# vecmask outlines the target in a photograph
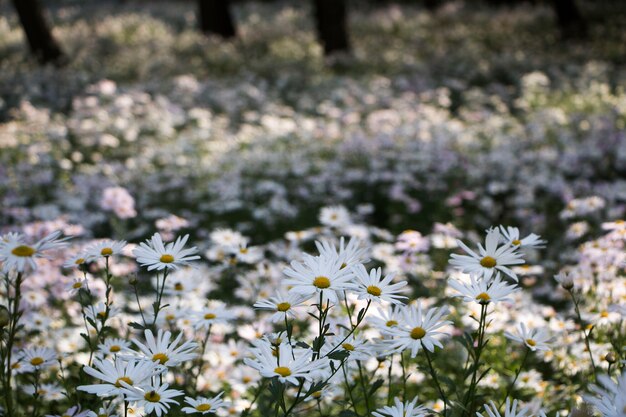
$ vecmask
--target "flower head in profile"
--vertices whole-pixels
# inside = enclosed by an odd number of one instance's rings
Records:
[[[299,294],[286,294],[281,291],[279,291],[276,296],[263,300],[258,301],[252,306],[256,309],[269,311],[273,313],[270,319],[273,322],[284,322],[287,318],[291,319],[295,318],[294,309],[303,305],[306,298]]]
[[[397,397],[394,398],[394,406],[386,406],[372,412],[372,416],[377,417],[423,417],[429,414],[429,410],[425,407],[421,405],[417,405],[418,397],[416,396],[412,401],[403,402]]]
[[[183,395],[183,391],[173,389],[169,389],[169,384],[151,384],[138,387],[134,387],[122,381],[122,392],[125,396],[125,400],[145,409],[146,416],[154,412],[159,417],[163,414],[167,414],[171,404],[180,404],[173,398]]]
[[[86,366],[82,369],[85,373],[100,380],[100,383],[88,385],[81,385],[76,389],[103,397],[118,395],[122,393],[123,382],[130,386],[140,385],[147,381],[153,376],[160,374],[165,371],[165,368],[147,360],[140,360],[133,358],[122,358],[118,356],[113,360],[108,360],[94,359],[92,366]]]
[[[358,295],[358,299],[363,299],[378,302],[384,301],[394,304],[403,304],[403,300],[408,297],[401,295],[403,288],[407,285],[407,281],[401,281],[396,283],[392,283],[395,274],[389,274],[382,278],[382,268],[373,269],[368,273],[363,265],[359,264],[351,269],[358,282],[358,286],[355,290]]]
[[[540,350],[541,351],[545,351],[550,349],[548,342],[552,339],[545,328],[534,329],[530,329],[525,326],[524,323],[519,323],[517,330],[517,335],[509,332],[505,332],[505,336],[510,339],[519,342],[523,344],[532,351]]]
[[[182,237],[178,237],[175,242],[171,242],[164,244],[160,234],[155,233],[151,238],[142,243],[133,250],[133,254],[136,258],[137,262],[142,266],[147,267],[148,271],[156,270],[160,271],[166,269],[177,269],[185,265],[189,265],[192,261],[200,259],[196,254],[198,248],[194,247],[185,249],[184,247],[190,235]]]
[[[76,405],[76,406],[71,407],[64,412],[63,414],[59,415],[46,415],[46,417],[89,417],[94,414],[92,411],[88,410],[81,410],[81,406],[80,405]]]
[[[30,268],[32,271],[37,269],[36,259],[44,257],[46,251],[59,248],[65,245],[68,238],[60,238],[62,231],[55,231],[46,236],[33,244],[27,243],[25,235],[14,233],[10,233],[0,237],[0,259],[3,271],[8,272],[10,271],[23,272]]]
[[[484,405],[485,410],[487,413],[487,417],[527,417],[530,411],[528,407],[522,407],[518,408],[518,401],[514,399],[512,403],[511,403],[509,398],[506,399],[504,414],[503,416],[500,413],[496,404],[492,401],[489,403]],[[477,417],[485,417],[483,414],[476,412]]]
[[[541,248],[545,248],[546,241],[540,238],[540,236],[533,233],[523,238],[520,238],[520,232],[518,228],[509,226],[505,227],[501,225],[499,226],[503,241],[510,244],[515,247],[526,248],[533,248],[537,249]]]
[[[151,330],[147,329],[144,332],[146,344],[140,342],[136,339],[131,340],[147,358],[152,361],[157,362],[163,366],[170,367],[176,366],[197,356],[194,352],[198,345],[195,341],[186,341],[178,346],[184,333],[182,332],[171,342],[171,332],[159,329],[155,338]]]
[[[617,377],[617,382],[607,375],[599,375],[597,378],[599,385],[591,385],[590,389],[594,395],[585,395],[583,399],[591,405],[604,417],[624,417],[626,414],[626,371],[622,371],[621,375]]]
[[[123,251],[127,243],[126,241],[122,241],[104,240],[105,241],[98,242],[92,245],[85,249],[82,256],[84,260],[88,262],[100,258],[107,258],[116,255],[122,254]],[[79,262],[80,258],[75,260],[75,262]]]
[[[449,286],[458,292],[457,297],[463,297],[464,300],[469,302],[473,301],[481,304],[494,303],[511,300],[510,295],[520,290],[516,285],[510,285],[502,281],[499,272],[492,280],[486,280],[470,274],[470,282],[468,283],[452,279],[448,281]]]
[[[202,414],[216,413],[220,408],[225,406],[225,402],[221,398],[224,393],[223,391],[214,397],[199,397],[197,398],[185,397],[185,403],[189,405],[188,407],[183,407],[181,411],[187,414],[193,414],[197,413]]]
[[[290,383],[298,386],[300,377],[310,381],[314,379],[328,368],[328,358],[312,360],[312,349],[307,349],[293,348],[286,343],[281,343],[277,347],[264,340],[260,340],[252,350],[254,358],[245,358],[243,363],[257,370],[263,377],[270,378],[276,378],[282,383]]]
[[[447,309],[435,307],[431,308],[424,312],[420,303],[416,305],[412,305],[404,307],[399,325],[390,329],[390,334],[394,337],[386,343],[392,352],[402,352],[410,349],[412,358],[414,358],[422,347],[434,353],[435,345],[443,349],[443,346],[436,336],[445,334],[437,330],[453,322],[443,319],[448,313]]]
[[[353,237],[345,245],[345,238],[342,236],[339,241],[339,245],[338,247],[326,240],[322,241],[316,241],[315,244],[320,255],[329,259],[336,258],[340,261],[343,268],[350,267],[358,264],[367,262],[369,260],[366,255],[367,251],[366,247],[361,246],[361,241],[358,239]]]
[[[509,266],[523,264],[524,260],[521,258],[521,254],[517,252],[517,248],[508,243],[500,246],[500,240],[501,236],[498,228],[492,228],[487,233],[485,247],[478,243],[478,253],[475,252],[458,239],[457,243],[468,255],[451,254],[450,264],[456,266],[465,273],[481,275],[486,279],[490,279],[495,272],[499,271],[509,276],[517,281],[517,276],[514,271],[509,268]]]

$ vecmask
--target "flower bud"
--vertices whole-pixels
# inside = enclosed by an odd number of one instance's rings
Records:
[[[616,356],[614,352],[610,352],[605,356],[605,360],[610,364],[612,364],[616,362],[617,360]]]
[[[138,281],[137,276],[131,276],[129,280],[129,284],[133,286],[137,285]]]
[[[10,320],[10,316],[9,312],[7,308],[3,306],[0,306],[0,328],[4,328],[8,325]]]
[[[571,274],[567,274],[567,273],[562,271],[558,273],[560,274],[554,275],[554,279],[558,282],[560,283],[561,287],[568,291],[572,290],[574,286],[573,277],[572,279]]]

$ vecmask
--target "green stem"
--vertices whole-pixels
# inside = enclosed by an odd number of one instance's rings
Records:
[[[522,361],[519,367],[516,371],[514,378],[511,383],[508,387],[503,400],[502,403],[499,404],[498,409],[505,403],[507,398],[510,394],[511,393],[518,378],[525,364],[530,352],[530,348],[526,348],[526,350]]]
[[[443,415],[446,416],[447,410],[448,401],[446,396],[440,384],[434,367],[428,351],[422,343],[422,347],[426,357],[428,364],[430,373],[435,383],[437,389],[444,403],[444,408]]]
[[[589,336],[585,330],[584,323],[580,311],[579,304],[579,300],[575,296],[572,289],[570,289],[569,292],[571,296],[574,303],[575,309],[579,323],[581,327],[581,330],[583,334],[586,346],[590,359],[594,372],[594,379],[596,379],[596,373],[597,371],[590,346]]]

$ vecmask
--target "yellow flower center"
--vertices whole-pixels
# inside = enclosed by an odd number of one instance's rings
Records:
[[[607,318],[609,315],[607,311],[602,311],[600,314],[601,317],[603,318]]]
[[[113,345],[109,348],[110,352],[116,353],[120,351],[121,349],[122,348],[118,345]]]
[[[396,320],[390,320],[386,322],[386,326],[389,327],[393,327],[399,324],[398,323]]]
[[[126,376],[122,376],[116,380],[115,386],[119,388],[123,387],[122,386],[121,382],[123,382],[129,385],[133,385],[133,380]]]
[[[426,335],[426,331],[421,327],[418,326],[418,327],[413,328],[410,333],[411,338],[417,340],[421,339]]]
[[[182,291],[184,289],[184,285],[183,287],[182,283],[177,283],[174,285],[174,289],[177,291]]]
[[[324,276],[319,276],[314,279],[313,284],[316,287],[321,289],[325,289],[330,287],[330,279]]]
[[[35,254],[36,250],[34,248],[24,245],[19,245],[21,246],[17,246],[10,252],[14,255],[20,257],[30,257]]]
[[[490,256],[484,256],[480,261],[480,265],[486,268],[492,268],[496,266],[496,259]]]
[[[165,317],[167,321],[171,321],[175,319],[177,317],[173,314],[167,314]]]
[[[76,282],[71,286],[75,289],[78,289],[82,287],[82,282]]]
[[[281,312],[285,312],[289,310],[291,308],[291,304],[287,302],[282,302],[278,304],[277,305],[277,311]]]
[[[480,302],[489,302],[491,298],[490,297],[486,292],[482,292],[476,296],[476,300]]]
[[[351,344],[347,343],[345,343],[341,346],[347,351],[354,351],[355,347]]]
[[[161,254],[160,261],[162,263],[170,263],[174,262],[174,258],[172,255],[168,254],[163,254],[162,256]]]
[[[283,377],[287,377],[291,375],[291,370],[287,367],[280,366],[275,368],[274,372],[279,375]]]
[[[248,383],[252,381],[252,378],[248,376],[244,376],[242,379],[242,382],[247,384]]]
[[[108,247],[106,247],[101,250],[101,255],[104,256],[109,256],[113,254],[113,252],[112,248]]]
[[[208,320],[215,319],[216,317],[216,315],[212,313],[208,313],[204,315],[204,319]]]
[[[44,359],[40,357],[35,357],[30,360],[30,364],[34,366],[38,366],[44,363]]]
[[[154,354],[152,358],[153,361],[157,361],[162,365],[164,365],[169,359],[167,355],[163,353],[156,353],[158,354]]]
[[[17,369],[21,368],[21,364],[18,362],[17,362],[11,365],[12,370],[13,369]]]
[[[83,258],[79,258],[75,260],[75,264],[77,265],[81,265],[81,264],[85,263],[85,259]]]
[[[205,404],[200,404],[195,407],[196,410],[202,412],[203,412],[207,411],[211,409],[211,404],[203,403]]]
[[[511,242],[514,246],[520,246],[522,244],[521,240],[517,239],[516,239]]]
[[[102,311],[100,312],[99,312],[95,315],[100,319],[105,319],[106,317],[106,312]]]
[[[145,400],[151,402],[159,402],[161,398],[159,394],[158,393],[154,391],[150,391],[145,394],[144,397]]]
[[[536,346],[536,341],[535,341],[532,339],[526,339],[525,341],[527,345],[532,346]]]
[[[381,295],[382,291],[379,287],[372,285],[371,285],[367,287],[367,293],[377,297]]]
[[[317,391],[313,393],[312,392],[311,396],[316,399],[320,398],[322,394],[322,392],[321,391]]]
[[[248,253],[248,249],[246,248],[240,248],[240,250],[239,250],[241,254],[246,254]]]

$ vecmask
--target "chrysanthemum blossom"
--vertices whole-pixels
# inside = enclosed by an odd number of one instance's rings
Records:
[[[160,271],[166,269],[177,269],[182,266],[192,264],[190,262],[201,258],[195,254],[198,248],[194,247],[185,249],[184,247],[190,235],[182,237],[178,237],[175,242],[171,242],[164,244],[160,234],[155,233],[151,238],[142,243],[133,250],[133,254],[136,258],[137,262],[142,266],[147,267],[148,271],[156,270]]]
[[[122,358],[119,356],[112,360],[108,360],[94,359],[93,366],[87,366],[83,367],[83,371],[87,374],[102,381],[101,383],[88,385],[81,385],[76,389],[83,391],[102,397],[114,396],[122,393],[122,381],[131,386],[140,385],[147,381],[153,376],[160,374],[165,371],[166,368],[148,360],[132,358]]]
[[[169,389],[169,384],[152,384],[139,387],[133,387],[123,382],[122,392],[125,396],[125,400],[144,408],[146,415],[149,415],[154,412],[159,417],[163,414],[167,414],[171,404],[180,404],[173,398],[183,395],[184,391]]]
[[[343,291],[349,290],[355,287],[353,280],[353,276],[351,269],[343,267],[341,260],[333,256],[320,256],[314,257],[305,253],[303,263],[295,261],[291,262],[291,267],[285,269],[284,272],[289,278],[284,281],[284,285],[291,286],[289,292],[293,294],[299,294],[303,296],[307,299],[314,297],[323,291],[324,298],[332,302],[336,302],[342,295]]]
[[[394,406],[386,406],[372,412],[372,416],[377,417],[423,417],[429,414],[429,410],[425,407],[421,405],[417,405],[418,398],[417,396],[411,401],[402,402],[398,397],[394,398]]]
[[[448,309],[435,307],[429,309],[423,314],[421,303],[420,304],[407,306],[402,310],[401,321],[398,326],[391,328],[389,333],[394,337],[386,343],[391,351],[396,352],[402,352],[406,350],[410,350],[413,359],[422,347],[434,353],[435,345],[443,349],[443,344],[436,338],[444,333],[437,330],[453,322],[443,319],[448,313]]]
[[[198,345],[195,341],[186,341],[178,346],[183,336],[183,332],[180,332],[176,339],[170,342],[171,336],[171,332],[159,329],[155,338],[151,330],[147,329],[144,332],[146,344],[140,342],[136,339],[131,340],[149,360],[156,362],[167,367],[171,367],[176,366],[184,362],[195,358],[198,354],[194,352]]]
[[[540,350],[541,351],[545,351],[550,349],[549,342],[551,338],[548,332],[545,328],[531,329],[526,327],[524,323],[519,323],[517,330],[517,334],[505,332],[505,336],[510,339],[519,342],[523,344],[532,351]]]
[[[518,279],[514,271],[509,268],[509,266],[523,264],[522,255],[517,251],[517,247],[507,243],[503,245],[499,244],[501,236],[498,228],[492,228],[487,232],[485,247],[478,243],[478,254],[472,250],[461,241],[456,241],[459,245],[468,255],[451,254],[450,265],[454,265],[465,273],[481,275],[486,279],[490,279],[497,270],[509,276],[517,281]]]
[[[463,282],[453,279],[448,280],[448,285],[458,293],[455,297],[463,297],[464,300],[469,302],[473,301],[482,304],[495,303],[503,301],[510,301],[513,293],[519,291],[519,287],[515,285],[510,285],[502,281],[500,274],[498,272],[492,280],[486,280],[481,277],[477,277],[474,275],[470,275],[470,283]]]
[[[365,300],[370,300],[379,303],[384,301],[394,304],[403,304],[403,300],[407,299],[407,296],[400,295],[403,288],[407,285],[407,281],[401,281],[396,283],[392,283],[395,274],[388,274],[382,279],[382,268],[373,269],[368,273],[364,266],[360,264],[351,269],[358,282],[357,287],[354,291],[358,294],[358,299]]]
[[[54,231],[33,244],[26,242],[26,238],[23,234],[11,233],[0,237],[0,263],[2,263],[2,268],[4,272],[16,271],[21,273],[28,269],[35,270],[37,269],[36,259],[44,257],[46,251],[59,248],[65,245],[68,238],[60,238],[62,231]]]

